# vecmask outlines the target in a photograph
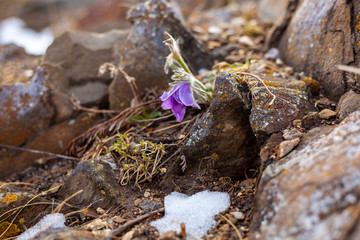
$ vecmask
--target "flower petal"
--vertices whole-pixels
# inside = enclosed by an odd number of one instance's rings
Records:
[[[172,98],[174,97],[169,97],[171,98],[167,98],[162,104],[161,107],[165,110],[172,109],[174,104],[174,102],[177,102]]]
[[[176,104],[174,104],[172,110],[178,122],[181,122],[183,120],[186,110],[186,106],[182,104],[176,102]]]
[[[160,98],[161,101],[165,101],[166,100],[178,90],[182,84],[183,83],[179,83],[175,85],[170,91],[166,92],[164,92]]]
[[[194,101],[194,103],[190,106],[196,108],[201,109],[199,105]]]
[[[185,84],[181,85],[178,91],[179,95],[179,97],[182,103],[187,106],[192,106],[194,102],[194,99],[192,91],[190,85],[187,83],[183,83]]]

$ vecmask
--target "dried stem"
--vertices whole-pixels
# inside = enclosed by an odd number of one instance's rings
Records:
[[[261,83],[264,87],[268,93],[272,98],[269,104],[271,106],[273,105],[276,99],[277,98],[281,100],[292,107],[293,107],[296,113],[299,112],[299,109],[293,104],[289,101],[283,98],[272,93],[268,87],[265,83],[263,79],[260,78],[260,77],[250,73],[244,72],[236,72],[236,74],[248,76],[250,76],[256,79],[261,82]]]

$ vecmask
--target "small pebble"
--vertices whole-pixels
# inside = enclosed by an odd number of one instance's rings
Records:
[[[277,65],[283,65],[284,64],[283,60],[282,60],[279,58],[277,58],[275,62]]]
[[[296,128],[292,128],[290,129],[286,129],[282,131],[283,133],[283,138],[286,140],[291,140],[295,138],[299,138],[304,134]]]
[[[143,201],[141,199],[137,199],[134,201],[134,205],[137,206]]]
[[[115,222],[121,224],[127,221],[127,220],[121,217],[121,216],[117,216],[113,219],[114,221]]]
[[[302,128],[302,121],[299,119],[297,119],[293,121],[293,126],[298,128]]]
[[[319,114],[319,115],[321,119],[325,119],[327,120],[333,118],[335,118],[336,114],[336,112],[329,109],[323,109]]]
[[[293,68],[288,66],[289,67],[285,67],[284,70],[285,73],[290,75],[294,73],[294,69]]]
[[[106,211],[103,209],[99,207],[96,209],[96,212],[100,214],[104,214]]]
[[[231,212],[230,214],[234,216],[237,220],[244,220],[245,218],[245,214],[242,212]]]
[[[147,198],[151,196],[151,193],[147,191],[144,193],[144,197]]]
[[[291,140],[284,141],[278,145],[277,149],[276,147],[276,152],[278,159],[279,159],[283,157],[293,150],[299,143],[300,142],[300,138],[295,138]]]
[[[278,58],[279,56],[279,50],[276,48],[271,48],[265,55],[264,57],[267,59],[271,59],[273,60]]]
[[[241,230],[244,232],[248,232],[249,230],[249,228],[244,226],[241,226],[240,229]]]

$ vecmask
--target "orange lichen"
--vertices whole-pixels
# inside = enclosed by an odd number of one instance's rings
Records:
[[[320,86],[318,82],[318,81],[315,80],[311,78],[305,78],[300,81],[302,81],[308,85],[310,89],[310,92],[313,94],[318,94],[320,90]]]
[[[219,155],[217,153],[213,153],[211,156],[216,160],[220,159],[219,158]]]
[[[10,194],[6,195],[4,199],[1,201],[7,204],[9,204],[9,203],[17,201],[17,195],[13,194]]]
[[[23,224],[25,221],[25,219],[24,218],[20,218],[19,220],[19,224]]]
[[[360,15],[357,15],[357,20],[358,22],[356,26],[356,29],[359,33],[360,31]]]
[[[20,230],[16,224],[12,224],[7,221],[0,223],[0,233],[3,234],[1,238],[0,239],[5,239],[13,237],[19,234],[20,232]],[[6,232],[4,231],[7,230]]]
[[[220,100],[224,100],[223,99],[228,97],[228,96],[225,92],[220,98]]]

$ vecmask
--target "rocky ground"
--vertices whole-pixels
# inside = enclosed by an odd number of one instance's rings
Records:
[[[360,4],[346,0],[320,1],[259,0],[255,1],[181,1],[149,0],[145,3],[118,1],[80,1],[74,6],[71,1],[59,0],[53,6],[46,1],[38,0],[26,5],[17,1],[0,3],[4,18],[14,15],[24,19],[30,27],[38,30],[49,25],[60,34],[41,57],[29,55],[20,47],[13,45],[0,45],[0,228],[0,239],[11,239],[35,224],[48,213],[64,213],[66,228],[50,229],[37,235],[36,239],[186,239],[186,231],[161,234],[148,223],[163,216],[164,197],[174,191],[190,195],[204,190],[228,192],[231,202],[230,208],[215,217],[217,224],[203,239],[356,239],[360,232],[360,97],[359,93]],[[178,39],[184,59],[199,80],[213,87],[212,103],[200,103],[201,109],[188,108],[184,119],[179,123],[170,111],[162,109],[159,97],[168,86],[171,75],[164,72],[165,58],[170,52],[163,42],[166,38],[164,31]],[[73,29],[62,33],[50,10],[44,18],[40,13],[55,6],[60,19],[67,19],[66,23]]]

